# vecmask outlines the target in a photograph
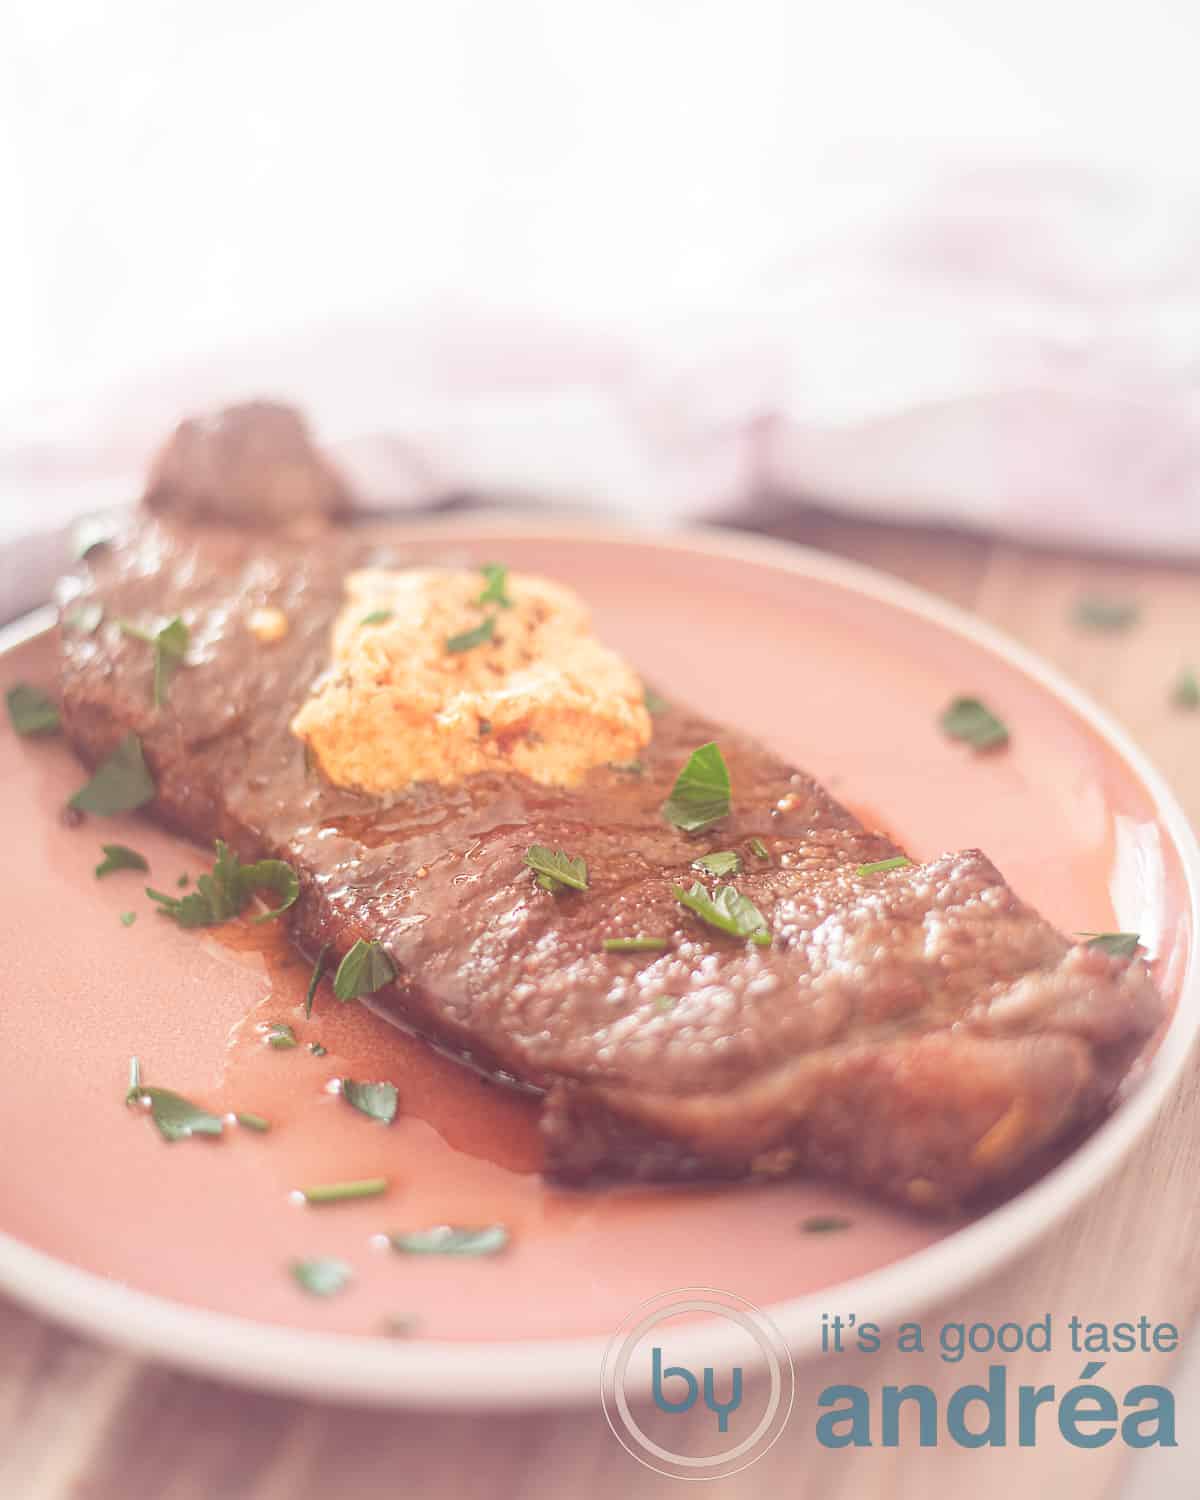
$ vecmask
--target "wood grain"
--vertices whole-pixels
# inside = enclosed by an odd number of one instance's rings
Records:
[[[8,1500],[324,1500],[333,1493],[369,1500],[414,1493],[432,1500],[469,1495],[594,1500],[679,1494],[678,1484],[634,1464],[613,1439],[597,1407],[566,1414],[489,1417],[366,1412],[252,1394],[158,1368],[96,1346],[0,1302],[0,1497]],[[775,533],[867,562],[974,609],[1063,668],[1126,724],[1174,785],[1193,821],[1200,816],[1200,714],[1184,714],[1169,704],[1170,683],[1188,658],[1200,665],[1200,591],[1197,568],[1052,554],[950,533],[860,524],[811,513],[774,527]],[[1200,1285],[1199,1090],[1195,1069],[1144,1143],[1104,1191],[1007,1270],[927,1316],[923,1323],[1081,1316],[1090,1319],[1148,1316],[1188,1327],[1196,1313]],[[1034,1449],[921,1449],[908,1434],[901,1449],[824,1450],[812,1438],[816,1393],[837,1380],[858,1380],[870,1389],[920,1378],[944,1393],[981,1374],[986,1358],[947,1365],[935,1358],[880,1354],[869,1361],[830,1357],[799,1368],[796,1411],[783,1438],[756,1466],[705,1491],[731,1499],[784,1492],[795,1500],[888,1500],[1010,1497],[1014,1489],[1086,1500],[1110,1494],[1122,1462],[1121,1448],[1073,1449],[1047,1428]],[[1143,610],[1137,627],[1120,635],[1083,632],[1070,620],[1073,603],[1089,590],[1138,598]],[[1010,1380],[1071,1386],[1078,1380],[1083,1358],[1061,1348],[1053,1355],[1010,1357]],[[1123,1355],[1107,1366],[1110,1386],[1119,1394],[1140,1379],[1163,1379],[1169,1357]]]

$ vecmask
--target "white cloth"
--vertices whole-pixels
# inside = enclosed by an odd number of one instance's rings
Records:
[[[1098,8],[1079,0],[851,0],[832,8],[775,0],[455,0],[384,7],[362,0],[215,0],[203,7],[146,0],[13,0],[0,19],[0,201],[17,207],[15,231],[0,236],[0,539],[136,492],[147,455],[181,414],[257,394],[299,401],[371,503],[414,506],[460,492],[606,509],[653,523],[740,510],[763,492],[894,518],[943,520],[1084,545],[1200,552],[1200,212],[1186,183],[1195,131],[1193,70],[1200,11],[1156,0]]]

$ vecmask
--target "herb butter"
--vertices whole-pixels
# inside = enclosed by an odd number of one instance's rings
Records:
[[[346,603],[333,629],[332,663],[292,721],[292,731],[305,742],[322,773],[335,784],[379,795],[425,780],[448,785],[487,771],[515,772],[544,785],[573,785],[592,767],[633,760],[652,735],[638,674],[618,655],[594,639],[588,609],[574,592],[549,580],[493,568],[490,573],[435,568],[359,571],[346,578]]]

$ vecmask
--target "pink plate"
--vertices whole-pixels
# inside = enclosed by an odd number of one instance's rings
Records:
[[[796,1353],[809,1352],[832,1287],[865,1318],[893,1319],[980,1276],[1058,1220],[1120,1161],[1174,1083],[1198,1022],[1192,937],[1198,868],[1195,844],[1175,801],[1124,734],[1050,670],[979,623],[904,585],[820,554],[714,531],[650,537],[555,523],[478,520],[410,529],[414,554],[491,559],[565,580],[592,603],[600,632],[665,691],[753,731],[922,858],[966,845],[985,848],[1018,891],[1064,929],[1139,931],[1175,1015],[1114,1116],[1037,1184],[972,1222],[932,1223],[815,1182],[674,1191],[559,1192],[541,1182],[532,1105],[473,1076],[322,986],[310,1021],[302,1006],[309,971],[272,933],[240,923],[196,934],[158,919],[136,871],[94,879],[102,840],[142,850],[160,888],[206,868],[205,854],[131,816],[67,827],[59,809],[84,776],[63,742],[0,737],[5,902],[0,905],[7,999],[0,1016],[5,1150],[0,1156],[0,1286],[50,1315],[157,1357],[261,1386],[398,1405],[516,1405],[594,1399],[605,1342],[635,1305],[676,1286],[717,1286],[768,1310]],[[168,1145],[124,1098],[130,1055],[138,1055],[145,1083],[173,1088],[219,1112],[253,1111],[273,1127]],[[401,1257],[378,1245],[386,1231],[499,1220],[510,1226],[511,1249],[492,1258]],[[938,712],[958,692],[982,695],[1014,729],[1009,751],[979,758],[938,733]],[[53,648],[40,619],[8,630],[1,683],[53,680]],[[340,1076],[395,1082],[403,1114],[390,1129],[364,1119],[329,1090]],[[354,1269],[350,1289],[326,1300],[304,1294],[286,1271],[291,1260],[336,1255]],[[308,1184],[380,1175],[391,1181],[386,1197],[316,1208],[295,1204],[291,1192]],[[803,1219],[833,1213],[852,1222],[838,1234],[804,1234]],[[708,1364],[721,1355],[721,1329],[701,1323],[695,1336]],[[266,1045],[264,1027],[287,1021],[300,1043],[287,1051]],[[403,1340],[382,1332],[397,1317],[413,1321]]]

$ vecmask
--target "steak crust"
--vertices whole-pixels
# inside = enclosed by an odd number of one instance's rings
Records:
[[[312,772],[288,723],[328,661],[330,632],[348,569],[410,563],[402,532],[327,524],[307,538],[197,522],[140,515],[60,586],[62,607],[100,603],[105,622],[91,635],[62,630],[64,725],[82,759],[95,764],[132,730],[141,737],[158,789],[150,814],[193,839],[227,839],[244,858],[283,857],[297,868],[303,892],[289,915],[294,940],[310,954],[326,942],[339,957],[359,939],[381,941],[399,974],[372,1004],[478,1065],[542,1090],[546,1172],[579,1184],[607,1176],[654,1180],[810,1172],[832,1177],[924,1209],[947,1209],[1013,1180],[1106,1108],[1133,1057],[1161,1019],[1162,1007],[1143,963],[1071,943],[1015,895],[989,860],[975,849],[863,877],[857,867],[901,853],[887,837],[866,829],[811,778],[747,738],[676,705],[658,717],[639,772],[603,767],[572,789],[539,786],[516,775],[480,774],[453,788],[422,784],[384,801],[342,790]],[[775,937],[769,949],[721,935],[678,906],[670,887],[698,879],[692,861],[722,848],[743,854],[737,885],[763,913]],[[733,811],[714,828],[690,837],[664,822],[660,809],[687,754],[711,738],[719,741],[734,783]],[[183,614],[193,646],[162,710],[152,707],[152,652],[116,622]],[[553,895],[536,885],[522,855],[535,842],[586,858],[590,890]],[[665,952],[606,954],[602,940],[640,932],[668,938]],[[262,644],[250,626],[255,610],[279,608],[290,622],[283,640]],[[755,857],[749,840],[760,838],[771,859]]]

